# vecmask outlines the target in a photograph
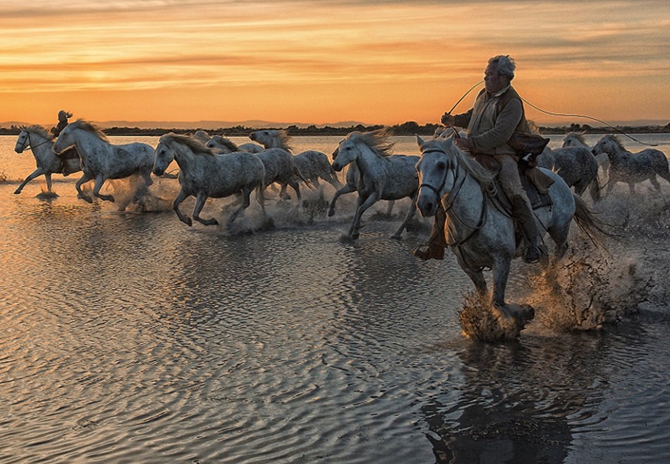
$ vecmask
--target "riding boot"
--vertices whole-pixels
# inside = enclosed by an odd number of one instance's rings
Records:
[[[419,247],[415,248],[412,252],[415,256],[423,260],[433,259],[440,260],[444,258],[445,249],[447,246],[444,234],[444,228],[446,220],[446,214],[440,206],[435,215],[435,220],[431,230],[431,234],[427,244],[423,250]]]
[[[515,196],[512,201],[512,213],[514,217],[519,223],[526,240],[526,245],[523,256],[525,263],[533,263],[539,261],[543,255],[546,255],[546,251],[541,243],[541,239],[533,213],[527,202],[522,196]]]

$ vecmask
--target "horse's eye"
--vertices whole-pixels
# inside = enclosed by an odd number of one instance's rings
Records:
[[[439,161],[436,165],[436,167],[440,170],[442,170],[446,169],[446,163],[442,161]]]

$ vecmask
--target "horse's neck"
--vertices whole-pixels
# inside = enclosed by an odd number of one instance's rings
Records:
[[[375,175],[385,171],[385,165],[389,160],[382,157],[373,152],[367,145],[361,145],[358,155],[355,162],[362,176],[369,175]]]
[[[56,156],[54,153],[52,148],[55,142],[46,139],[42,136],[34,133],[30,133],[30,147],[33,151],[33,155],[37,158],[44,159],[52,158]]]
[[[97,136],[79,128],[73,135],[75,146],[83,161],[87,158],[98,157],[103,153],[107,153],[111,149],[111,145],[101,139]]]
[[[189,172],[196,168],[198,164],[196,159],[199,155],[194,154],[189,148],[180,144],[174,144],[173,148],[175,154],[174,158],[179,167],[181,171],[185,172]]]
[[[266,148],[279,148],[283,149],[288,152],[291,153],[291,152],[290,148],[285,145],[279,137],[273,137],[270,142]]]
[[[486,195],[478,181],[468,173],[461,167],[459,170],[459,174],[454,183],[454,186],[450,192],[442,196],[443,207],[447,208],[447,215],[454,217],[458,217],[458,220],[452,222],[456,230],[464,225],[461,221],[468,225],[476,225],[479,221],[486,201],[488,201]]]

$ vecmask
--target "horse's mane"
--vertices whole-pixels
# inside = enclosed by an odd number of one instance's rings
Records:
[[[101,128],[93,124],[82,119],[80,119],[71,124],[70,122],[69,126],[73,126],[74,129],[81,129],[90,133],[94,135],[104,142],[109,142],[107,136],[102,132]]]
[[[276,130],[274,131],[277,135],[279,140],[280,146],[277,148],[282,148],[290,153],[292,152],[292,148],[290,144],[291,137],[287,134],[286,130]]]
[[[232,150],[234,152],[239,151],[239,148],[235,143],[228,139],[224,137],[219,135],[215,135],[213,138],[214,141],[228,149]]]
[[[604,138],[608,138],[614,142],[618,147],[621,151],[627,152],[620,139],[617,135],[613,134],[608,134],[604,136],[606,137]]]
[[[428,145],[425,149],[430,149],[430,144],[433,142],[440,145],[446,152],[450,153],[455,157],[457,162],[478,182],[484,191],[487,191],[492,183],[494,178],[494,174],[483,166],[472,157],[453,144],[453,140],[450,138],[448,139],[435,139],[431,141],[427,141],[424,146]]]
[[[177,134],[173,133],[169,133],[164,135],[160,138],[160,142],[168,144],[174,142],[187,146],[194,154],[199,155],[216,156],[214,152],[200,141],[192,136]]]
[[[573,137],[577,139],[578,141],[586,146],[587,146],[586,140],[584,134],[579,132],[569,132],[566,136],[565,138]]]
[[[389,140],[391,136],[390,132],[385,129],[380,129],[376,130],[362,133],[363,132],[353,131],[345,138],[355,143],[363,143],[366,145],[378,156],[387,157],[392,155],[394,143]]]
[[[29,132],[34,133],[48,140],[54,140],[54,135],[46,130],[43,126],[35,124],[35,125],[20,126],[20,130],[25,130]]]

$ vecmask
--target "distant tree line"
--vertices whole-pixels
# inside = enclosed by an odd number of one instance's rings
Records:
[[[290,136],[344,136],[353,131],[366,132],[386,127],[392,134],[400,136],[423,135],[421,136],[432,135],[439,126],[435,124],[429,124],[421,125],[413,121],[409,121],[404,123],[391,126],[375,125],[364,125],[360,124],[347,127],[321,126],[311,125],[304,127],[293,125],[286,127],[268,127],[263,129],[285,129]],[[232,127],[213,129],[194,128],[190,129],[164,128],[114,127],[102,129],[104,133],[111,136],[160,136],[169,132],[181,134],[191,134],[199,130],[204,130],[213,135],[218,135],[247,137],[253,131],[262,129],[238,125]],[[587,124],[572,123],[568,126],[552,127],[540,127],[540,132],[547,135],[558,134],[565,134],[569,132],[581,132],[593,134],[620,133],[670,133],[670,122],[664,126],[657,125],[602,127],[593,127]],[[8,128],[0,127],[0,135],[19,135],[21,128],[13,125]]]

